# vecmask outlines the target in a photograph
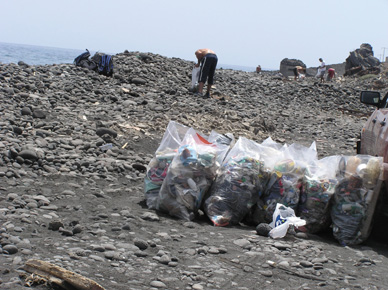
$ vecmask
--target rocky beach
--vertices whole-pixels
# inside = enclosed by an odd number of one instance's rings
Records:
[[[361,245],[343,248],[328,231],[321,235],[291,234],[276,240],[258,235],[254,227],[244,224],[215,228],[205,216],[190,222],[176,219],[164,213],[148,209],[144,197],[144,180],[146,168],[159,145],[169,122],[173,120],[207,134],[214,130],[222,134],[232,133],[235,138],[244,137],[260,143],[269,137],[281,144],[300,144],[308,147],[315,141],[319,158],[336,155],[356,155],[356,140],[372,109],[359,102],[361,90],[387,91],[387,68],[380,73],[360,76],[338,76],[331,82],[320,83],[314,76],[295,81],[276,72],[264,71],[260,73],[217,69],[211,98],[206,99],[193,95],[190,91],[193,62],[154,54],[127,51],[114,56],[114,75],[108,78],[93,71],[70,64],[31,66],[25,63],[0,65],[0,289],[53,289],[23,269],[29,259],[46,261],[95,281],[106,290],[154,289],[388,289],[388,251],[386,244],[371,238]]]

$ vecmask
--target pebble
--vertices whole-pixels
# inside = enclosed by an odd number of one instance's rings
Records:
[[[151,281],[150,286],[152,287],[159,288],[157,289],[162,288],[167,288],[166,284],[162,283],[164,282],[158,281]]]
[[[300,261],[300,264],[301,266],[306,268],[313,267],[313,263],[312,263],[308,261],[307,261],[303,260],[305,261]]]
[[[257,234],[261,236],[268,237],[268,235],[272,228],[268,225],[270,224],[262,223],[260,223],[260,224],[256,226],[256,230]]]
[[[167,255],[166,254],[162,255],[159,259],[159,262],[162,264],[166,264],[166,265],[170,263],[171,262],[171,258]]]
[[[280,250],[285,250],[291,247],[290,246],[290,245],[287,244],[282,242],[276,242],[272,245],[276,248]]]
[[[279,267],[289,268],[290,266],[289,262],[287,261],[280,261],[278,264]]]
[[[3,251],[4,251],[9,254],[12,255],[17,253],[18,251],[18,247],[14,245],[10,244],[8,245],[6,245],[2,247]]]
[[[90,255],[89,258],[99,262],[104,262],[105,261],[102,257],[95,255]]]
[[[134,243],[134,245],[138,247],[141,250],[145,250],[147,249],[149,245],[148,245],[147,241],[141,239],[135,238]]]
[[[273,272],[270,270],[259,270],[258,273],[266,277],[271,277],[273,276]]]
[[[208,251],[208,253],[213,254],[219,254],[220,252],[218,248],[214,247],[210,247]]]
[[[250,244],[249,240],[245,239],[238,239],[234,241],[233,242],[233,243],[241,247],[241,248],[248,249],[252,247],[251,242]]]

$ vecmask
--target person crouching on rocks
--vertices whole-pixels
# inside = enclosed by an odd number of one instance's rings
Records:
[[[204,49],[199,49],[194,53],[198,61],[195,66],[198,67],[200,66],[198,89],[198,93],[195,94],[202,96],[203,92],[203,88],[207,79],[207,89],[206,94],[202,97],[206,98],[210,98],[210,89],[214,82],[214,75],[218,60],[217,56],[214,51],[206,48]]]
[[[328,81],[332,81],[333,77],[334,79],[335,73],[335,69],[333,68],[329,68],[328,71],[327,79]]]
[[[305,68],[304,68],[301,66],[295,66],[295,68],[293,70],[294,76],[294,80],[296,81],[299,77],[300,79],[301,74],[305,72],[306,71]]]

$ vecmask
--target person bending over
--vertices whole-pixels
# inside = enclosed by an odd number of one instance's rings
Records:
[[[328,74],[327,79],[328,81],[332,81],[332,80],[334,77],[336,73],[335,74],[335,69],[333,68],[329,68],[328,70]]]
[[[305,72],[305,68],[304,68],[301,66],[295,66],[294,70],[293,68],[294,76],[294,80],[298,80],[296,79],[299,78],[300,74],[304,72]]]
[[[200,67],[199,77],[198,90],[198,94],[202,96],[204,84],[205,84],[207,80],[207,90],[204,96],[206,98],[210,98],[210,89],[214,82],[214,75],[218,60],[217,56],[214,51],[206,48],[204,49],[199,49],[194,53],[198,61],[196,67]]]

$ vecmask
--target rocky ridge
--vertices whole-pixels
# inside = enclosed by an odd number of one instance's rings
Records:
[[[143,187],[144,170],[153,155],[170,119],[192,127],[206,134],[212,130],[246,137],[259,142],[269,137],[280,143],[310,145],[315,140],[320,157],[342,154],[354,156],[356,139],[371,109],[359,103],[359,92],[385,83],[387,75],[368,75],[361,78],[338,78],[333,82],[320,84],[314,77],[295,82],[270,72],[260,74],[221,69],[216,71],[216,82],[211,99],[195,98],[189,91],[192,63],[179,59],[135,52],[126,52],[114,56],[115,72],[113,78],[107,78],[92,71],[69,64],[38,66],[0,64],[0,177],[2,181],[0,188],[0,287],[4,289],[25,289],[22,268],[27,259],[34,258],[48,261],[95,280],[107,289],[255,289],[263,286],[267,289],[383,289],[387,283],[385,275],[388,265],[387,256],[372,244],[349,248],[341,247],[328,237],[297,235],[278,241],[256,235],[254,229],[243,225],[229,228],[215,228],[204,218],[196,222],[183,222],[149,210],[144,206]],[[34,289],[48,289],[43,285],[34,285]]]

